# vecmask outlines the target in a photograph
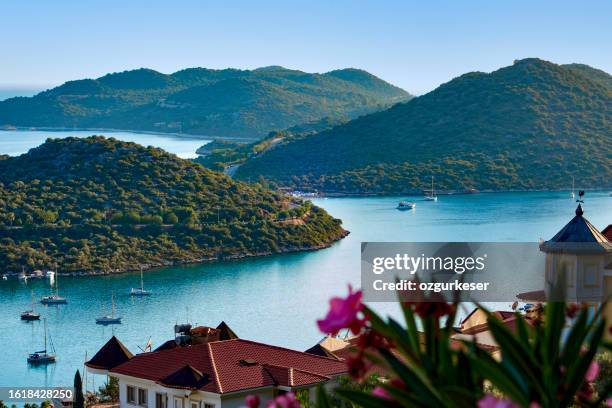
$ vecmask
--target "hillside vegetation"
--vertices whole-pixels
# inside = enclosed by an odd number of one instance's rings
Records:
[[[18,157],[0,156],[0,269],[5,272],[19,272],[24,265],[30,270],[41,268],[59,268],[60,272],[112,272],[178,263],[192,262],[322,248],[347,234],[341,227],[341,222],[308,202],[292,200],[257,184],[247,185],[155,148],[95,136],[87,138],[50,139],[42,145]]]
[[[247,161],[237,170],[236,177],[255,180],[262,176],[284,185],[327,192],[384,194],[414,192],[427,188],[432,174],[436,177],[436,186],[443,190],[459,190],[471,188],[482,190],[535,189],[570,188],[572,175],[576,180],[576,185],[585,188],[608,188],[612,186],[612,77],[604,72],[584,65],[558,65],[537,59],[525,59],[491,73],[473,72],[458,77],[427,94],[383,111],[364,116],[320,133],[279,146]]]
[[[266,137],[251,143],[242,143],[234,141],[220,140],[215,140],[201,147],[197,152],[199,155],[194,161],[210,169],[220,171],[229,171],[232,167],[237,168],[247,160],[258,156],[272,149],[299,139],[304,138],[346,122],[349,120],[342,118],[334,119],[327,117],[317,121],[294,126],[284,130],[270,132]]]
[[[99,78],[71,81],[30,98],[19,97],[0,102],[0,126],[104,128],[193,134],[211,136],[257,139],[271,131],[321,119],[325,117],[354,117],[382,109],[410,98],[408,93],[362,70],[346,69],[320,74],[314,74],[277,67],[268,67],[252,70],[190,68],[167,75],[148,69],[141,69],[110,74]]]

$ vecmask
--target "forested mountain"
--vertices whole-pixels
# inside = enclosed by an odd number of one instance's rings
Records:
[[[525,59],[491,73],[473,72],[458,77],[427,94],[381,112],[370,114],[311,136],[280,145],[247,161],[237,170],[236,177],[255,180],[261,176],[289,186],[345,193],[393,193],[416,192],[428,187],[431,175],[436,177],[437,186],[444,190],[459,190],[471,188],[486,190],[570,188],[572,175],[578,186],[586,188],[608,188],[612,186],[612,88],[609,74],[584,65],[560,65],[537,59]]]
[[[49,139],[46,143],[18,157],[0,156],[0,269],[4,272],[19,272],[24,264],[28,269],[59,268],[61,272],[114,272],[144,267],[322,248],[347,234],[341,227],[341,222],[311,204],[289,199],[258,184],[245,184],[158,149],[94,136],[87,138]]]
[[[141,69],[110,74],[99,78],[71,81],[30,98],[19,97],[0,102],[0,126],[104,128],[196,134],[200,135],[255,139],[265,136],[268,132],[328,117],[354,117],[379,110],[410,98],[408,93],[362,70],[344,69],[321,74],[313,74],[274,66],[251,70],[190,68],[167,75],[148,69]]]

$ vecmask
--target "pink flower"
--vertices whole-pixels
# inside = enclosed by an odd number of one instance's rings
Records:
[[[361,329],[364,325],[364,320],[359,318],[358,315],[363,309],[363,304],[361,303],[362,295],[361,291],[354,292],[349,284],[349,295],[345,298],[334,297],[330,301],[330,309],[325,318],[317,321],[318,327],[323,333],[335,335],[342,329],[349,328],[354,334],[358,334]]]
[[[373,395],[382,399],[389,400],[393,399],[392,398],[388,391],[382,387],[378,386],[372,390],[372,395]]]
[[[260,404],[260,398],[256,395],[248,395],[245,399],[245,403],[248,408],[258,408]]]
[[[364,358],[362,353],[352,356],[347,357],[346,362],[349,376],[356,380],[360,380],[365,377],[370,367],[366,362]]]
[[[296,399],[295,394],[290,392],[276,397],[275,399],[268,402],[267,404],[267,408],[301,408],[300,402]]]
[[[494,396],[490,394],[486,394],[482,399],[478,401],[478,408],[521,408],[516,404],[508,399],[499,399]]]
[[[592,361],[585,375],[585,380],[588,382],[594,382],[597,377],[599,373],[599,365],[596,361]]]

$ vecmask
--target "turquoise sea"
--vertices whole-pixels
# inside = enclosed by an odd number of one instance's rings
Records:
[[[161,148],[182,158],[193,158],[197,156],[196,150],[211,140],[202,137],[164,134],[156,134],[140,133],[124,131],[104,131],[82,130],[60,131],[22,130],[0,130],[0,154],[6,154],[12,156],[19,155],[25,153],[30,149],[44,143],[47,138],[81,137],[85,137],[93,135],[103,135],[107,137],[113,137],[119,140],[137,143],[146,146],[152,146]]]
[[[573,217],[576,205],[567,192],[545,193],[506,193],[442,196],[435,203],[418,201],[416,211],[402,212],[393,209],[400,197],[315,199],[315,203],[344,221],[344,225],[352,234],[325,250],[203,265],[174,267],[145,272],[145,286],[155,293],[149,298],[132,298],[127,295],[130,287],[139,285],[139,274],[80,278],[60,277],[60,293],[68,298],[68,305],[36,308],[48,319],[50,332],[58,354],[57,364],[35,368],[26,365],[26,353],[39,349],[42,343],[42,322],[26,323],[19,320],[20,312],[29,307],[32,290],[37,299],[49,292],[48,280],[30,280],[26,285],[14,279],[0,282],[0,386],[70,385],[76,368],[81,368],[87,352],[89,357],[114,333],[135,353],[151,337],[154,348],[173,336],[173,325],[180,321],[214,326],[224,319],[240,337],[303,350],[316,343],[322,337],[314,322],[326,313],[330,296],[346,293],[347,284],[359,285],[360,241],[474,241],[533,242],[551,237]],[[587,193],[584,205],[586,217],[600,230],[612,222],[612,199],[607,192]],[[116,296],[118,314],[123,316],[123,325],[102,327],[94,323],[95,318],[108,312],[113,291]],[[394,304],[375,304],[375,308],[384,313],[397,313]],[[88,388],[98,387],[104,378],[88,376]]]

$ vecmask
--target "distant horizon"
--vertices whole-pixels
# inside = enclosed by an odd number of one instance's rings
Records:
[[[144,66],[114,71],[95,76],[84,76],[76,78],[71,78],[59,83],[49,84],[4,84],[0,82],[0,101],[17,96],[32,96],[43,91],[57,87],[69,81],[88,79],[96,79],[108,74],[113,74],[141,69],[150,69],[166,75],[170,75],[186,69],[195,69],[199,68],[215,70],[233,69],[244,70],[254,70],[262,68],[277,66],[287,69],[301,71],[311,73],[324,74],[334,70],[351,69],[358,69],[363,70],[395,86],[399,87],[413,95],[420,96],[432,91],[441,85],[469,72],[482,72],[489,73],[504,67],[512,65],[515,60],[534,58],[545,60],[558,65],[574,64],[584,64],[612,75],[612,72],[597,66],[581,61],[561,62],[548,60],[535,56],[520,58],[514,58],[507,64],[496,67],[490,70],[476,70],[463,72],[436,85],[434,88],[418,93],[410,89],[407,89],[375,73],[359,67],[339,67],[330,69],[325,71],[311,72],[295,67],[289,67],[277,64],[270,64],[251,68],[241,67],[229,67],[216,68],[205,66],[191,66],[180,68],[167,72],[162,71],[154,68]]]
[[[612,69],[612,28],[609,22],[612,11],[612,3],[604,0],[593,0],[588,6],[568,0],[494,2],[479,0],[425,2],[390,0],[383,1],[365,0],[358,3],[348,0],[329,2],[318,0],[303,4],[271,0],[256,3],[242,0],[222,3],[180,0],[171,3],[160,0],[122,2],[117,0],[79,2],[59,0],[51,2],[0,2],[0,13],[3,17],[0,36],[9,40],[0,43],[0,53],[4,58],[0,68],[0,87],[46,89],[74,79],[99,77],[107,73],[146,67],[165,73],[191,67],[254,69],[262,66],[277,65],[309,72],[322,72],[349,67],[362,69],[415,95],[421,95],[466,72],[478,71],[489,72],[512,63],[514,59],[535,57],[560,64],[583,63],[610,73]]]

